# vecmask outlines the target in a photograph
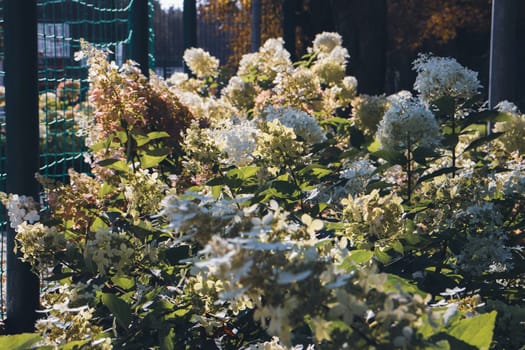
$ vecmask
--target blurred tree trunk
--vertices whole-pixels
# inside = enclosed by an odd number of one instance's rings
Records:
[[[386,59],[387,29],[387,0],[331,0],[332,11],[336,30],[343,36],[343,46],[347,48],[351,56],[349,64],[350,73],[356,76],[358,80],[358,89],[360,93],[379,94],[384,91],[385,83]]]

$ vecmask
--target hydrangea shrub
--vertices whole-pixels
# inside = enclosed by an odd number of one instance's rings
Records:
[[[524,134],[512,131],[522,117],[515,107],[487,111],[477,98],[479,87],[478,77],[452,59],[422,56],[414,63],[418,75],[415,86],[418,97],[404,91],[391,96],[359,96],[357,80],[345,74],[349,55],[337,33],[320,33],[304,58],[293,65],[281,39],[269,39],[259,51],[243,57],[236,75],[227,82],[219,80],[218,61],[201,49],[190,49],[184,56],[192,75],[177,73],[166,81],[156,77],[147,80],[131,61],[120,67],[107,61],[104,53],[85,45],[82,52],[91,67],[89,100],[95,118],[84,127],[93,174],[70,173],[70,183],[55,183],[40,177],[48,207],[38,213],[36,203],[15,194],[2,196],[18,235],[17,249],[48,284],[42,295],[42,314],[33,336],[20,336],[19,342],[43,348],[130,349],[391,349],[515,348],[525,343],[523,296],[524,159],[519,145]],[[486,122],[496,122],[496,132],[486,135]]]

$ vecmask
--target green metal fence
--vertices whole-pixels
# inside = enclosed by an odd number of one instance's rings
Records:
[[[40,142],[39,172],[44,176],[63,182],[67,181],[68,169],[72,168],[78,171],[89,172],[89,165],[84,162],[84,140],[77,125],[84,119],[92,117],[86,102],[88,86],[86,64],[82,61],[75,61],[74,54],[79,50],[81,38],[98,47],[107,48],[111,51],[110,58],[119,64],[137,53],[135,45],[140,45],[140,51],[148,53],[146,57],[150,67],[154,67],[154,55],[152,49],[154,45],[154,37],[152,25],[153,7],[151,1],[137,0],[37,0],[38,86],[38,103]],[[6,117],[4,111],[4,74],[3,66],[4,48],[2,31],[0,34],[0,191],[6,191]],[[7,226],[5,212],[0,219],[0,239],[1,243],[0,256],[0,319],[5,318],[6,282],[6,236]],[[0,0],[0,29],[4,28],[4,10],[7,0]],[[137,44],[137,36],[144,28],[147,43]],[[139,6],[146,5],[147,13],[141,11]]]

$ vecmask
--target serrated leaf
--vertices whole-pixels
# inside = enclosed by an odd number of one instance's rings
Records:
[[[391,256],[387,253],[383,251],[376,247],[374,251],[374,257],[380,262],[384,265],[386,265],[392,260]]]
[[[129,170],[128,164],[123,160],[117,159],[106,159],[99,161],[97,164],[100,166],[115,170],[124,172],[128,172]]]
[[[460,169],[457,167],[447,167],[438,170],[432,173],[422,176],[418,179],[418,183],[422,183],[422,182],[436,177],[442,175],[452,173]]]
[[[0,336],[0,349],[19,350],[25,350],[34,348],[34,345],[41,340],[41,336],[37,334],[33,333],[21,333],[23,334],[12,335]]]
[[[381,146],[379,140],[375,139],[367,148],[369,152],[374,153],[380,150]]]
[[[497,312],[493,311],[490,313],[484,314],[461,320],[452,326],[447,333],[464,342],[480,349],[481,350],[488,350],[492,341]]]
[[[175,336],[175,331],[172,327],[166,334],[166,332],[162,332],[160,338],[160,349],[163,350],[173,350],[175,349],[175,345],[173,341],[173,340]]]
[[[401,165],[403,166],[407,164],[407,159],[403,153],[393,150],[380,150],[376,152],[371,153],[376,157],[381,158],[387,161],[392,164]]]
[[[125,290],[129,290],[135,286],[135,282],[133,278],[123,277],[117,276],[113,276],[111,279],[112,282],[117,286]]]
[[[170,135],[168,132],[162,131],[152,131],[154,132],[149,132],[147,135],[150,140],[153,140],[163,138],[170,137]]]
[[[436,157],[440,154],[436,152],[435,149],[431,149],[426,147],[417,147],[412,153],[413,159],[418,163],[424,165],[427,163],[427,158]]]
[[[110,311],[114,315],[116,319],[118,324],[122,326],[123,328],[127,329],[131,323],[133,318],[131,309],[129,305],[125,301],[113,294],[109,293],[102,293],[102,302]]]
[[[465,148],[464,152],[466,152],[472,149],[476,148],[493,140],[505,133],[503,132],[494,132],[488,135],[477,139],[473,141]]]
[[[300,175],[304,175],[309,174],[319,179],[321,179],[326,176],[332,174],[332,170],[331,170],[324,166],[317,164],[312,164],[302,169],[298,172]]]
[[[455,99],[449,96],[445,96],[433,101],[432,100],[432,104],[438,109],[434,111],[436,115],[447,115],[449,116],[454,114],[456,106],[455,105]]]
[[[373,257],[374,256],[374,252],[369,250],[354,250],[349,252],[348,256],[344,259],[341,265],[342,268],[348,271],[352,270],[356,267],[354,266],[357,265],[369,262]]]
[[[138,147],[140,147],[146,144],[152,140],[146,134],[135,131],[135,132],[132,133],[132,137],[134,141],[135,140],[137,148]]]
[[[389,291],[398,291],[400,287],[400,289],[407,293],[416,294],[424,297],[428,294],[420,290],[416,285],[411,283],[410,281],[403,278],[399,276],[392,274],[386,274],[388,275],[386,283],[384,285],[385,289]]]
[[[255,166],[247,166],[245,167],[237,168],[230,170],[226,173],[226,177],[229,178],[234,178],[238,179],[243,180],[249,179],[251,177],[256,176],[258,171],[259,171],[259,167]]]
[[[473,124],[481,123],[494,122],[498,122],[509,121],[512,117],[511,115],[506,113],[500,112],[493,110],[486,110],[469,114],[462,122],[462,127],[463,129]]]
[[[81,349],[90,341],[86,340],[76,340],[78,341],[73,341],[66,343],[68,344],[63,345],[58,349],[62,350],[76,350]]]
[[[399,241],[394,241],[391,245],[392,249],[396,252],[402,255],[404,254],[404,248],[403,244]]]
[[[157,148],[159,149],[154,149],[146,150],[140,154],[139,159],[140,157],[140,161],[141,167],[148,169],[147,168],[155,167],[156,166],[166,158],[169,154],[168,150],[163,148]]]

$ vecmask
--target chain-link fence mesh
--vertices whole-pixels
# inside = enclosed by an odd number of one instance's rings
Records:
[[[92,117],[87,102],[87,94],[88,86],[86,61],[75,61],[75,54],[80,48],[81,38],[98,47],[110,49],[110,58],[119,64],[129,57],[132,44],[131,36],[130,13],[135,0],[39,0],[36,2],[38,17],[37,29],[38,49],[38,73],[40,148],[40,159],[39,170],[41,175],[57,181],[67,182],[69,168],[88,173],[91,168],[84,161],[84,139],[77,124]],[[3,65],[4,49],[2,31],[0,34],[0,191],[6,191],[6,149],[4,101]],[[0,318],[4,318],[5,310],[6,252],[5,248],[6,216],[4,211],[0,223],[2,249],[0,251]],[[153,40],[153,29],[150,25],[150,67],[154,67]],[[0,0],[0,29],[4,28],[4,13],[5,1]],[[153,16],[153,6],[150,0],[150,24]]]

